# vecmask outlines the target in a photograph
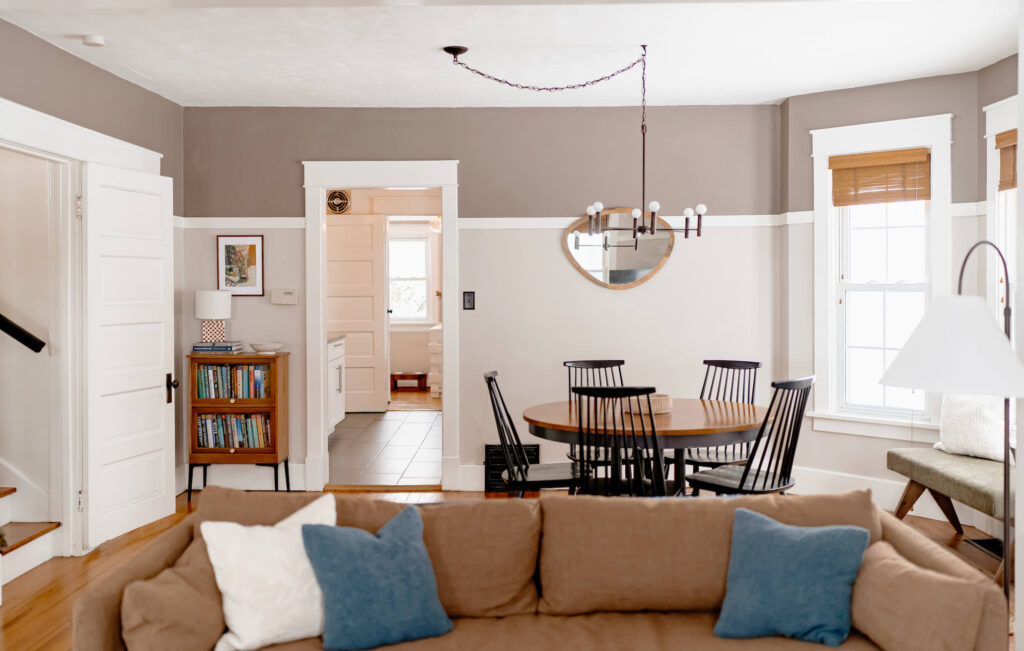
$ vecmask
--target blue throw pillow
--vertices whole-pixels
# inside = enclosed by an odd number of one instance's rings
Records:
[[[376,535],[360,529],[322,525],[303,525],[302,530],[304,546],[323,594],[325,614],[324,649],[364,649],[411,640],[442,635],[452,630],[453,626],[438,597],[436,578],[422,536],[423,526],[419,511],[410,505],[381,528]]]
[[[740,507],[735,511],[726,595],[714,631],[717,636],[727,638],[747,638],[780,635],[834,647],[840,646],[849,634],[851,590],[869,540],[869,532],[864,528],[852,526],[801,527],[782,524],[766,516]]]

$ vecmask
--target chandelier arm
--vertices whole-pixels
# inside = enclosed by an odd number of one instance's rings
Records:
[[[582,82],[561,86],[538,86],[519,83],[497,77],[472,67],[453,56],[453,64],[481,77],[503,85],[518,89],[539,92],[555,92],[580,89],[592,86],[611,79],[628,71],[645,61],[645,54],[626,66],[607,75]]]

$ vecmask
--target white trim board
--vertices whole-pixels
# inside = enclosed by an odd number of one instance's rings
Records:
[[[221,230],[242,229],[305,229],[306,217],[223,217],[207,218],[174,216],[174,228],[191,229],[217,229]]]
[[[214,464],[208,468],[208,485],[244,490],[274,491],[273,475],[270,468],[252,465]],[[289,462],[291,491],[302,491],[306,489],[305,474],[305,464]],[[175,492],[179,495],[187,491],[188,464],[182,464],[175,467]],[[198,467],[194,470],[193,485],[193,492],[202,490],[202,468]],[[280,490],[285,491],[285,480],[283,464],[278,464],[279,482]]]
[[[45,157],[49,154],[86,162],[96,162],[111,166],[159,175],[162,154],[52,116],[5,99],[0,98],[0,141],[35,150]]]

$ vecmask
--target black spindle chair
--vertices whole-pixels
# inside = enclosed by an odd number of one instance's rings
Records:
[[[733,360],[703,360],[706,370],[700,396],[701,400],[718,400],[754,404],[758,369],[762,366],[762,362]],[[721,465],[743,463],[749,456],[750,442],[714,447],[689,448],[685,450],[685,463],[697,470],[703,467],[716,467]],[[666,463],[670,465],[674,462],[676,452],[666,452]]]
[[[579,484],[579,476],[576,463],[532,464],[528,461],[524,447],[519,437],[498,385],[496,370],[484,374],[506,467],[502,476],[509,487],[509,491],[519,497],[523,497],[526,491],[536,491],[546,488],[568,488],[570,494],[574,494]]]
[[[663,496],[667,495],[663,461],[650,398],[655,389],[640,387],[574,387],[578,425],[578,446],[580,481],[579,493],[602,495]]]
[[[622,370],[625,360],[572,360],[563,362],[568,374],[568,397],[570,401],[574,400],[573,387],[601,387],[624,386]],[[571,443],[566,456],[573,461],[578,461],[574,444]]]
[[[687,478],[696,495],[703,489],[719,494],[753,494],[783,492],[793,487],[792,469],[802,422],[809,394],[814,381],[812,377],[771,383],[775,391],[764,421],[752,445],[749,457],[743,465],[725,465],[703,470]]]

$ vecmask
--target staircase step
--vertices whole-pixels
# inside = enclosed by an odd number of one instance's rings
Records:
[[[15,493],[17,489],[14,487],[0,487],[0,498],[2,498]]]
[[[57,522],[10,522],[0,527],[0,555],[6,555],[58,528],[61,524]]]

